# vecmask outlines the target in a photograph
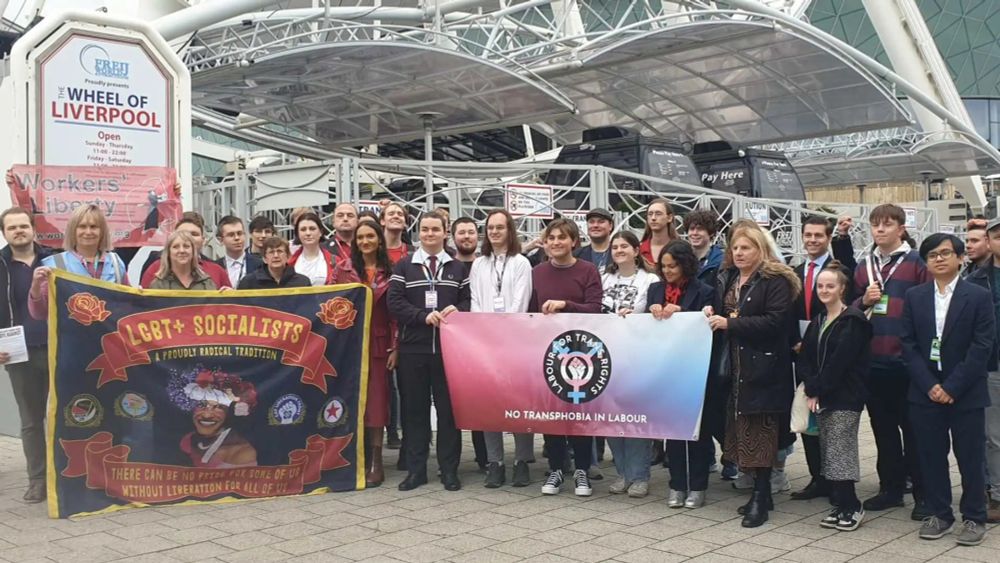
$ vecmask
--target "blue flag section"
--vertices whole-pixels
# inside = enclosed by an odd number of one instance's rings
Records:
[[[342,491],[364,488],[363,421],[368,368],[368,324],[371,314],[371,290],[362,284],[260,291],[141,291],[55,270],[49,292],[50,368],[50,398],[48,415],[48,497],[50,517],[65,517],[135,506]]]

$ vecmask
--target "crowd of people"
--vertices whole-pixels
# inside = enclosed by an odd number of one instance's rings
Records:
[[[849,216],[834,222],[816,215],[802,221],[803,262],[790,268],[769,233],[752,221],[736,221],[722,237],[719,216],[701,209],[678,217],[668,201],[656,198],[645,207],[646,232],[639,238],[602,208],[586,213],[588,244],[583,246],[577,223],[561,217],[548,222],[540,236],[524,244],[513,217],[503,209],[488,212],[482,229],[469,217],[450,221],[444,209],[423,213],[414,226],[419,245],[405,243],[409,218],[405,206],[387,202],[378,216],[343,202],[334,209],[330,229],[313,209],[295,209],[291,242],[279,237],[268,218],[223,217],[215,229],[225,255],[214,261],[204,255],[205,223],[197,213],[186,212],[162,250],[142,266],[141,287],[180,290],[245,290],[355,283],[370,285],[374,299],[365,419],[366,484],[376,487],[385,480],[382,447],[399,449],[400,491],[427,484],[432,404],[437,413],[436,456],[444,489],[460,490],[461,432],[455,424],[441,352],[439,327],[452,312],[633,315],[647,313],[662,321],[681,311],[703,313],[714,334],[699,438],[695,441],[606,438],[619,478],[608,486],[609,493],[641,497],[649,494],[650,467],[662,462],[670,471],[667,507],[697,509],[705,503],[710,473],[721,468],[722,477],[751,493],[739,510],[745,528],[766,523],[775,493],[790,489],[783,467],[795,441],[801,439],[811,479],[792,499],[828,498],[833,509],[818,525],[846,532],[858,529],[868,512],[900,507],[911,493],[922,539],[941,538],[953,528],[948,456],[953,450],[962,476],[960,545],[981,544],[987,522],[1000,521],[1000,390],[996,318],[1000,313],[1000,220],[970,222],[966,241],[945,232],[928,236],[918,247],[905,231],[905,210],[893,204],[877,205],[869,215],[874,245],[856,262]],[[47,389],[47,278],[53,268],[127,285],[126,262],[113,250],[106,220],[97,205],[81,205],[68,223],[63,251],[54,253],[35,241],[33,215],[16,207],[0,214],[6,247],[0,250],[1,326],[24,326],[30,361],[7,366],[20,414],[29,481],[25,502],[41,502],[46,496],[44,418]],[[576,495],[591,496],[605,442],[603,437],[546,435],[542,438],[549,471],[533,480],[529,467],[536,457],[533,434],[515,434],[510,485],[521,488],[540,481],[542,495],[557,495],[569,479]],[[474,432],[473,441],[487,489],[502,487],[508,478],[502,432]],[[861,502],[854,487],[861,475],[857,434],[866,408],[877,447],[878,494]],[[790,431],[795,409],[806,413],[809,428]]]

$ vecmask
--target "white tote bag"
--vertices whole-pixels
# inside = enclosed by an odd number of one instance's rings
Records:
[[[804,387],[804,383],[799,383],[795,390],[793,402],[791,407],[790,426],[791,432],[801,434],[808,433],[810,424],[810,412]]]

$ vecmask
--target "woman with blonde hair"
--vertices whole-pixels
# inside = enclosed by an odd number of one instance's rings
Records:
[[[794,300],[802,286],[792,269],[772,257],[769,242],[761,229],[737,227],[726,252],[731,266],[720,275],[717,301],[723,308],[717,313],[708,306],[705,311],[713,331],[724,331],[728,339],[726,369],[732,385],[727,404],[727,424],[724,447],[726,457],[754,475],[754,489],[749,502],[741,508],[743,527],[757,527],[766,522],[773,503],[771,496],[771,472],[776,461],[782,415],[789,413],[792,397],[792,361],[788,335]]]
[[[198,261],[195,240],[185,231],[176,231],[168,237],[164,251],[161,256],[160,266],[150,289],[191,290],[213,290],[217,288],[215,283],[200,267]]]
[[[88,276],[98,280],[126,285],[128,284],[126,267],[122,259],[112,251],[111,237],[107,221],[99,206],[92,204],[86,204],[77,208],[70,217],[64,236],[64,252],[50,256],[42,260],[41,266],[34,271],[31,288],[29,292],[29,311],[32,317],[39,319],[47,317],[48,309],[48,275],[54,267],[79,275]]]

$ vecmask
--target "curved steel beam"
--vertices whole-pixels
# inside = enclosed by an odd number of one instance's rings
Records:
[[[764,15],[792,28],[826,42],[830,47],[840,50],[855,59],[858,63],[883,80],[893,84],[908,96],[945,121],[951,127],[976,142],[983,151],[1000,163],[1000,152],[979,135],[975,130],[967,125],[961,117],[955,114],[921,91],[914,85],[866,54],[833,36],[810,25],[795,19],[780,11],[766,6],[755,0],[723,0],[730,5],[750,13]]]

